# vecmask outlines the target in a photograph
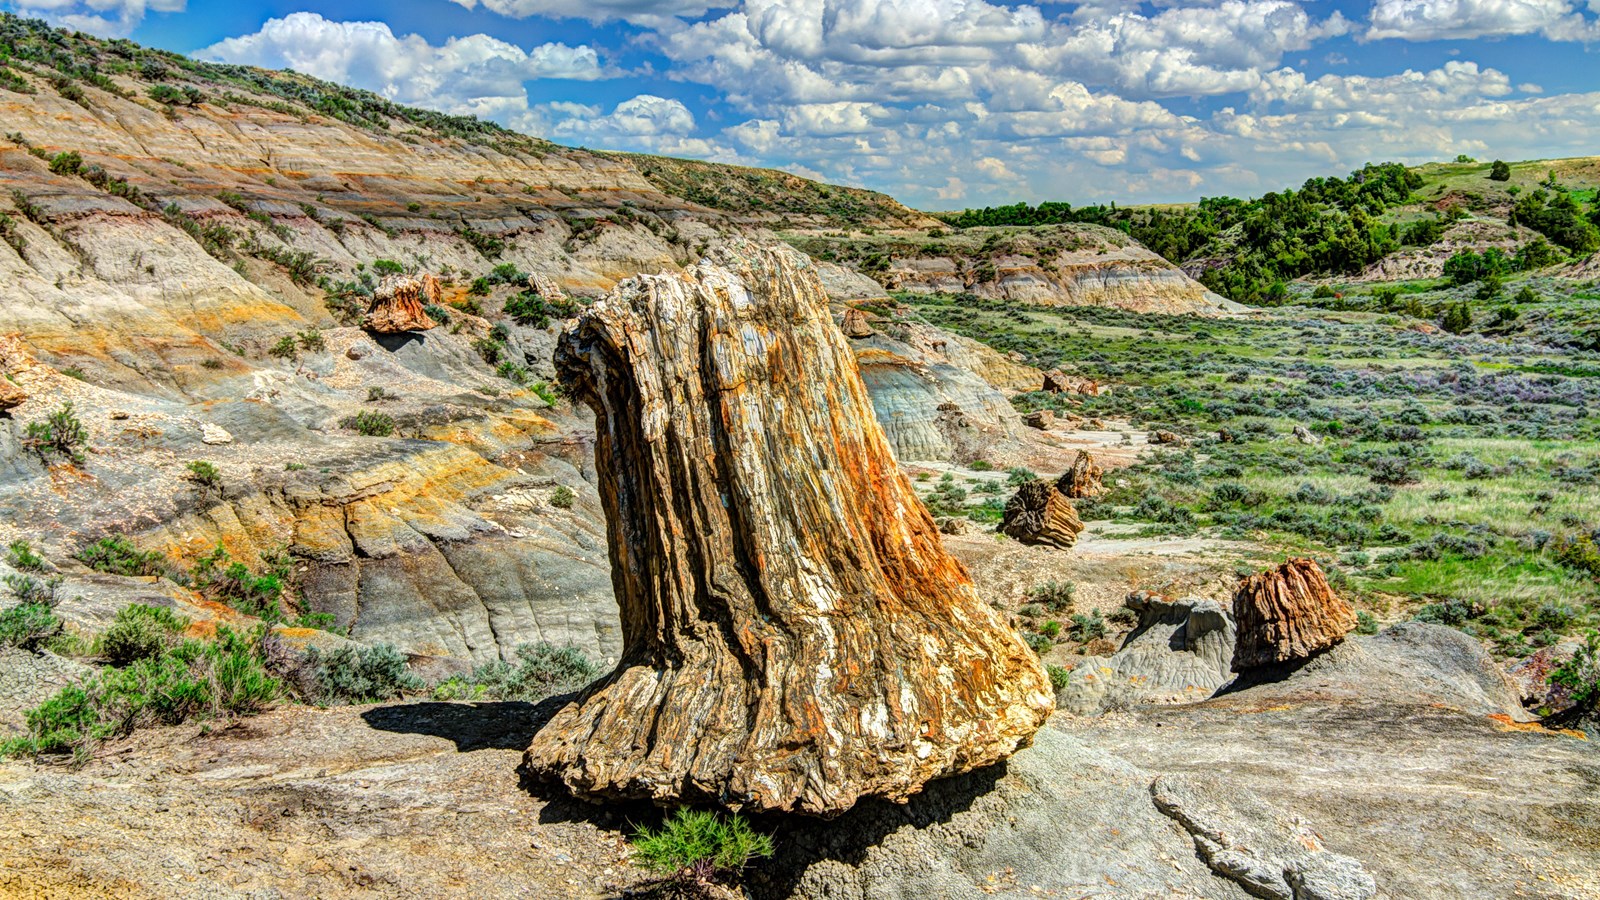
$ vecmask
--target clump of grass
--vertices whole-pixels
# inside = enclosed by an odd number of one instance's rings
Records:
[[[684,889],[706,893],[716,882],[734,879],[755,859],[771,857],[775,851],[771,837],[753,830],[742,817],[681,808],[657,830],[641,827],[632,838],[635,862],[645,869],[665,876]]]
[[[202,494],[221,493],[222,483],[221,473],[215,465],[207,461],[195,460],[187,463],[185,467],[185,478],[199,488]]]
[[[281,552],[262,554],[265,571],[255,572],[243,563],[232,559],[228,551],[220,543],[209,553],[199,558],[189,574],[194,586],[208,597],[218,600],[241,612],[275,623],[284,620],[283,601],[289,588],[291,566],[289,558]]]
[[[1069,633],[1072,639],[1084,643],[1102,638],[1106,635],[1107,625],[1099,610],[1094,610],[1091,615],[1076,613],[1072,615]]]
[[[525,644],[517,647],[517,665],[496,661],[477,666],[468,676],[455,676],[437,685],[434,690],[435,700],[482,700],[535,702],[582,687],[600,674],[600,666],[576,648],[555,646],[541,642],[533,645]]]
[[[557,509],[570,510],[574,504],[576,497],[575,493],[565,485],[558,485],[552,492],[550,496],[550,504]]]
[[[79,549],[74,555],[76,559],[98,572],[123,576],[148,576],[158,574],[163,567],[164,559],[160,553],[153,551],[141,551],[123,535],[111,535]]]
[[[1071,582],[1047,581],[1033,587],[1029,592],[1029,598],[1032,603],[1038,604],[1054,613],[1066,613],[1073,609],[1075,601],[1075,585]]]

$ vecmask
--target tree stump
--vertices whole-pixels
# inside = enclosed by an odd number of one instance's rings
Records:
[[[845,335],[851,338],[863,338],[872,336],[875,332],[870,323],[866,313],[858,308],[850,307],[845,310],[841,324],[841,329]]]
[[[1102,479],[1104,472],[1103,468],[1093,461],[1092,457],[1087,451],[1079,450],[1073,464],[1057,481],[1057,490],[1067,497],[1073,499],[1097,497],[1105,493]]]
[[[1071,548],[1084,527],[1071,502],[1050,479],[1039,479],[1022,485],[1005,506],[999,531],[1024,543],[1052,545],[1064,549]]]
[[[1235,593],[1233,607],[1238,633],[1232,666],[1234,671],[1308,658],[1342,641],[1357,625],[1356,614],[1348,603],[1334,594],[1319,566],[1313,560],[1293,557],[1280,566],[1242,579]]]
[[[389,334],[430,330],[438,324],[429,316],[424,307],[428,303],[438,303],[442,295],[438,282],[430,275],[419,276],[386,276],[381,283],[364,318],[363,328],[374,333]]]
[[[943,550],[936,527],[896,464],[812,265],[795,251],[736,242],[683,274],[639,275],[585,312],[557,346],[557,365],[571,393],[596,411],[596,460],[625,645],[619,667],[555,715],[535,736],[524,758],[531,775],[560,781],[580,797],[716,802],[738,808],[835,816],[866,795],[904,801],[931,779],[993,764],[1027,743],[1054,706],[1051,691],[1036,657],[977,595],[964,568]]]

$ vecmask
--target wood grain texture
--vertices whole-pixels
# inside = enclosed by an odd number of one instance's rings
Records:
[[[1000,529],[1002,533],[1024,543],[1050,545],[1065,549],[1072,547],[1084,527],[1070,499],[1058,489],[1057,483],[1049,479],[1038,479],[1021,485],[1004,507]]]
[[[1291,558],[1280,566],[1242,579],[1235,593],[1233,607],[1238,633],[1232,668],[1237,672],[1253,667],[1307,658],[1342,641],[1358,625],[1353,607],[1334,593],[1317,563],[1307,558]]]
[[[932,520],[896,464],[810,261],[791,250],[740,242],[682,274],[639,276],[590,308],[558,345],[557,364],[572,395],[597,411],[596,458],[626,647],[617,669],[561,711],[535,736],[524,758],[530,774],[559,780],[579,796],[716,802],[735,807],[835,816],[866,795],[904,801],[930,780],[995,763],[1027,743],[1054,706],[1047,680],[1034,655],[978,597],[964,568],[944,551]]]
[[[1068,498],[1073,499],[1097,497],[1104,493],[1103,479],[1104,469],[1094,461],[1089,451],[1079,450],[1073,463],[1057,482],[1056,489]]]
[[[438,325],[425,311],[425,304],[440,304],[442,294],[438,282],[432,275],[424,274],[420,276],[388,276],[383,279],[364,318],[363,328],[374,333],[387,334],[430,330]]]

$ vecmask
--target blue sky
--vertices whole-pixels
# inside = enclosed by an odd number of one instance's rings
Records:
[[[773,166],[826,180],[877,188],[924,209],[944,209],[1021,200],[1158,202],[1263,192],[1383,159],[1416,162],[1466,155],[1515,159],[1600,154],[1600,0],[1182,0],[1069,3],[980,0],[236,0],[0,0],[2,8],[209,59],[297,70],[373,90],[402,102],[480,116],[563,143]]]

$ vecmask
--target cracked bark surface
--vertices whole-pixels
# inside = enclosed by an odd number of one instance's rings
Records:
[[[424,305],[441,303],[441,289],[436,279],[428,273],[418,276],[387,276],[379,286],[363,322],[363,328],[375,333],[390,334],[430,330],[438,325],[426,312]]]
[[[558,780],[579,796],[713,801],[734,807],[835,816],[869,795],[903,802],[930,780],[996,763],[1027,743],[1054,706],[1049,684],[1034,654],[980,601],[964,568],[944,551],[932,520],[897,467],[812,264],[792,250],[739,243],[684,273],[637,277],[588,310],[559,344],[556,361],[573,396],[596,409],[596,459],[625,641],[619,668],[559,712],[533,739],[524,762],[536,777]]]
[[[1340,642],[1358,625],[1353,607],[1334,593],[1316,562],[1306,558],[1291,558],[1280,566],[1243,578],[1235,594],[1233,607],[1238,634],[1232,667],[1235,671],[1307,658]]]

